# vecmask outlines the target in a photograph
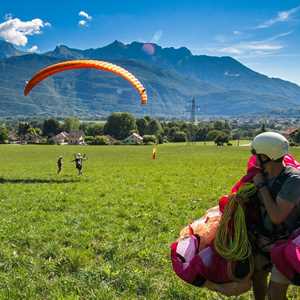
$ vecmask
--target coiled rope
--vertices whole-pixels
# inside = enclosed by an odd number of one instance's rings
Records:
[[[257,192],[255,187],[252,183],[248,183],[240,188],[238,192],[229,196],[229,203],[225,207],[219,226],[217,230],[216,237],[214,241],[214,245],[217,252],[223,257],[228,260],[240,261],[246,259],[250,256],[252,252],[251,245],[248,238],[247,229],[244,210],[243,205]]]

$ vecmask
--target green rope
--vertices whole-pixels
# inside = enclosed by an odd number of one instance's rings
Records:
[[[223,257],[228,260],[243,260],[249,257],[252,252],[250,243],[248,237],[246,224],[244,210],[242,206],[252,196],[256,193],[256,187],[252,184],[245,184],[237,193],[230,196],[229,203],[225,207],[216,235],[214,243],[215,248],[218,253]]]

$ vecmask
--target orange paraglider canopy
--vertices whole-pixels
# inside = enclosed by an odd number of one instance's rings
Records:
[[[131,83],[136,89],[139,92],[141,100],[141,104],[147,104],[147,95],[146,91],[144,87],[141,83],[135,76],[125,69],[121,67],[111,63],[103,61],[93,60],[70,60],[72,61],[67,61],[51,65],[37,72],[30,80],[26,85],[24,89],[24,95],[27,96],[33,87],[46,78],[57,73],[69,70],[87,68],[92,68],[100,70],[105,71],[111,72],[122,77]]]

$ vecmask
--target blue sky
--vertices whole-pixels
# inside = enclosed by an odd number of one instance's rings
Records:
[[[127,44],[133,41],[148,42],[154,42],[164,47],[179,47],[184,46],[190,49],[193,54],[203,54],[219,56],[232,56],[251,68],[257,71],[273,77],[280,77],[300,84],[300,1],[288,0],[181,0],[109,0],[79,1],[49,0],[30,1],[12,0],[0,2],[0,38],[7,40],[23,50],[34,52],[43,52],[54,49],[57,44],[64,44],[70,47],[84,49],[102,47],[117,39]]]

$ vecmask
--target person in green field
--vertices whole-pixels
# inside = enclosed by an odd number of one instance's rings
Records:
[[[254,228],[255,236],[253,248],[254,248],[255,271],[252,280],[255,300],[265,300],[267,295],[269,300],[286,300],[288,287],[292,282],[277,269],[271,254],[278,241],[288,240],[294,231],[300,228],[300,169],[284,165],[284,158],[289,152],[289,145],[287,139],[278,133],[272,132],[265,132],[256,136],[252,142],[251,146],[253,155],[256,155],[257,165],[261,170],[253,179],[255,185],[258,191],[258,201],[259,205],[257,211],[260,220]],[[269,273],[271,274],[269,284],[268,279]]]
[[[63,157],[61,156],[60,155],[57,161],[57,174],[60,174],[62,170],[63,164]]]
[[[83,164],[83,160],[86,160],[86,155],[81,155],[81,153],[76,153],[78,154],[74,155],[75,156],[74,160],[71,161],[74,162],[75,162],[75,166],[78,171],[78,175],[82,175]]]

